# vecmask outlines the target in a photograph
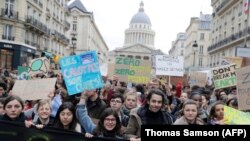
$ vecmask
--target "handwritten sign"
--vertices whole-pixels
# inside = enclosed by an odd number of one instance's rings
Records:
[[[61,58],[59,62],[61,67],[61,69],[67,88],[69,95],[71,95],[79,93],[85,90],[92,90],[98,88],[102,88],[103,86],[103,82],[99,66],[98,59],[95,51],[91,51],[78,55],[77,55]]]
[[[225,65],[236,64],[237,66],[237,68],[241,68],[243,60],[243,58],[241,57],[224,57],[221,62],[221,65]]]
[[[203,87],[206,85],[207,81],[207,74],[202,72],[191,72],[190,75],[189,83],[191,86],[196,85]]]
[[[48,94],[54,90],[56,81],[56,78],[48,78],[50,79],[45,79],[27,80],[16,80],[12,92],[13,90],[13,94],[20,96],[23,100],[31,100],[44,99],[48,99]]]
[[[249,66],[247,67],[246,67],[239,69],[236,71],[237,77],[237,90],[238,102],[239,100],[238,104],[238,108],[241,110],[250,110],[250,66]]]
[[[45,57],[41,57],[43,58],[39,58],[31,60],[29,67],[29,70],[28,71],[31,76],[35,74],[44,73],[42,74],[47,74],[49,72],[50,68],[50,61]]]
[[[215,89],[219,89],[233,86],[236,86],[237,82],[236,77],[236,64],[232,64],[234,65],[230,65],[217,68],[213,69],[212,68],[213,79],[215,87]]]
[[[224,106],[224,118],[227,119],[228,123],[226,124],[233,125],[244,125],[248,124],[249,126],[250,122],[250,113],[246,113],[235,109],[227,106]]]
[[[183,64],[184,60],[182,56],[175,57],[171,56],[161,55],[156,55],[156,75],[161,75],[178,76],[183,76],[184,74]]]
[[[150,78],[151,68],[151,62],[149,61],[142,60],[138,59],[122,57],[116,57],[115,69],[114,76],[115,74],[118,78],[119,76],[119,80],[124,82],[141,83],[148,83]]]

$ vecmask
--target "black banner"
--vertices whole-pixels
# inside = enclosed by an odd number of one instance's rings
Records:
[[[178,140],[184,137],[185,137],[185,139],[194,141],[197,140],[201,141],[201,139],[206,139],[212,141],[235,141],[233,140],[242,141],[249,141],[250,139],[250,126],[248,125],[184,125],[163,125],[155,126],[143,125],[141,130],[142,140],[150,139],[149,140],[153,139],[159,141],[164,141],[167,139],[173,139]]]
[[[60,129],[51,127],[47,127],[42,129],[38,129],[34,127],[29,128],[25,128],[24,123],[17,124],[19,123],[14,123],[7,121],[0,121],[0,141],[112,141],[116,140],[121,141],[126,141],[124,140],[120,140],[112,138],[104,138],[94,137],[90,139],[84,138],[84,134],[70,131],[68,130]]]

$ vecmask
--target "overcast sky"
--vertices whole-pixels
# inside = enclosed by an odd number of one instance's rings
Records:
[[[129,27],[130,20],[138,11],[140,2],[143,1],[144,3],[144,8],[145,12],[149,17],[151,21],[152,27],[156,34],[155,37],[155,48],[160,49],[167,54],[171,46],[171,42],[176,39],[177,33],[184,32],[188,26],[190,22],[190,18],[199,16],[201,10],[205,14],[212,14],[211,0],[81,0],[83,4],[87,10],[94,13],[95,22],[110,50],[112,50],[118,47],[122,47],[124,42],[124,34],[125,30]]]

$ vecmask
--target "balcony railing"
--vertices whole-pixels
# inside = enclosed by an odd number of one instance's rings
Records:
[[[27,23],[32,25],[32,26],[37,28],[38,29],[42,32],[47,34],[50,35],[50,31],[47,27],[47,26],[43,24],[39,21],[36,19],[32,17],[30,17],[28,16],[26,20]]]
[[[1,13],[0,17],[3,17],[11,19],[18,20],[18,12],[17,12],[13,10],[9,10],[5,8],[3,8],[1,9]]]
[[[37,44],[33,42],[31,42],[31,46],[36,47]]]
[[[25,40],[25,44],[28,44],[29,46],[30,42],[29,40]]]
[[[2,35],[2,39],[5,40],[14,41],[15,39],[15,37],[14,36],[10,36]]]
[[[233,5],[237,2],[239,1],[237,0],[223,0],[221,4],[215,9],[216,13],[218,13],[220,15],[222,13],[232,5]]]
[[[38,2],[38,0],[33,0],[33,2],[37,4]]]
[[[208,47],[208,52],[212,51],[213,50],[218,49],[224,46],[225,45],[232,43],[232,42],[242,38],[246,36],[250,35],[250,25],[247,29],[246,27],[245,29],[234,34],[233,34],[227,38],[223,39],[224,40],[221,40],[218,42]]]

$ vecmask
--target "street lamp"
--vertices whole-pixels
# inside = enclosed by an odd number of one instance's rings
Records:
[[[193,66],[194,68],[195,66],[195,53],[198,47],[198,45],[196,41],[197,40],[195,40],[193,45],[192,45],[194,52]]]
[[[72,39],[72,45],[73,51],[71,55],[75,55],[75,51],[74,50],[76,45],[77,39],[74,37],[72,37],[71,41]]]

